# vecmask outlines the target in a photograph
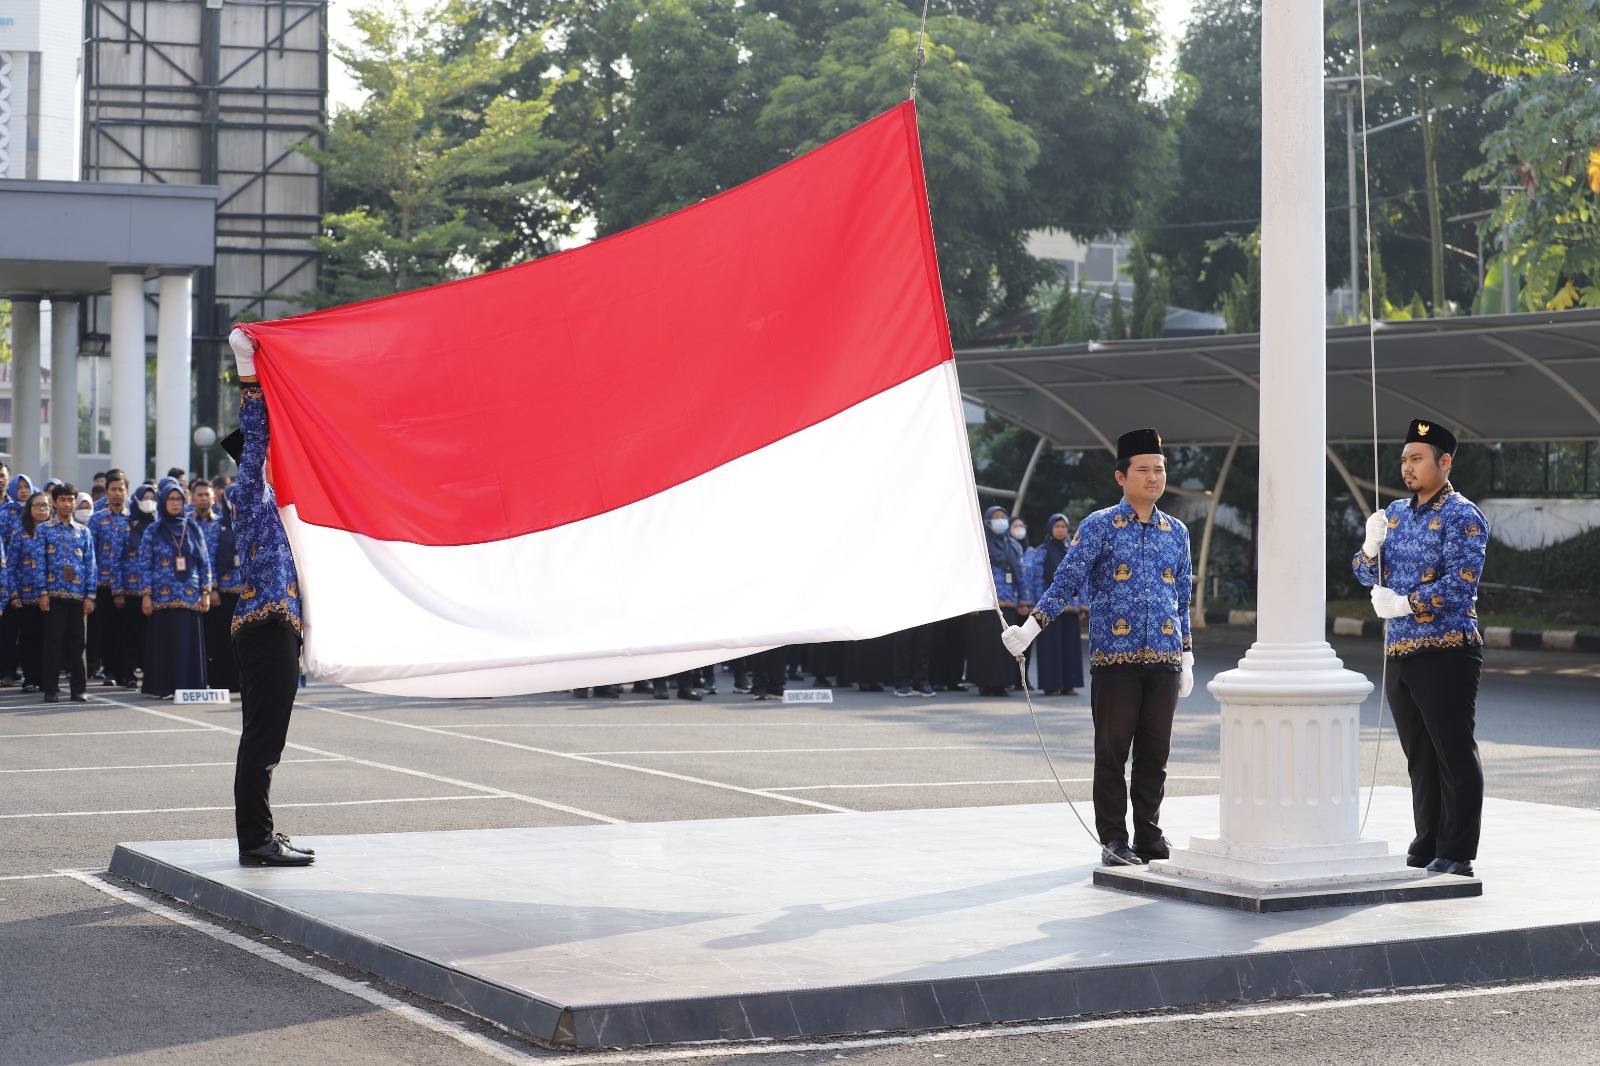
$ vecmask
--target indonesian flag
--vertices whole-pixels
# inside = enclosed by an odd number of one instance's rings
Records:
[[[930,226],[913,104],[906,103],[776,170],[675,214],[580,248],[463,281],[243,328],[253,339],[271,418],[271,460],[279,505],[298,568],[305,616],[305,664],[316,678],[395,695],[453,697],[517,694],[655,678],[785,644],[868,638],[995,605]]]

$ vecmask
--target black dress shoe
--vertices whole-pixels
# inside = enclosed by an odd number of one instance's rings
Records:
[[[1147,863],[1154,860],[1166,860],[1170,858],[1170,843],[1163,835],[1154,842],[1146,844],[1136,843],[1132,849],[1136,855]]]
[[[59,703],[59,696],[55,693],[45,693],[41,702],[48,703]]]
[[[285,837],[279,835],[261,847],[239,852],[239,862],[240,866],[308,866],[314,862],[314,855],[294,848]]]
[[[660,700],[667,700],[671,698],[669,692],[664,688],[653,692],[653,698]]]
[[[314,856],[316,854],[313,848],[296,845],[284,834],[280,832],[275,832],[272,840],[287,850],[306,855]]]
[[[1451,860],[1443,858],[1435,858],[1426,868],[1429,873],[1438,873],[1469,877],[1475,876],[1473,868],[1470,860]]]
[[[1144,861],[1131,849],[1126,841],[1114,841],[1102,846],[1102,866],[1130,866],[1143,865]]]
[[[25,694],[31,694],[39,691],[39,686],[31,684],[25,684],[21,687],[21,691]]]
[[[1434,860],[1432,857],[1412,853],[1408,853],[1405,860],[1408,867],[1415,868],[1428,868]]]
[[[704,696],[699,691],[692,689],[680,689],[677,693],[677,698],[685,700],[701,701]]]
[[[69,701],[76,703],[88,703],[87,695],[79,693],[71,696]]]

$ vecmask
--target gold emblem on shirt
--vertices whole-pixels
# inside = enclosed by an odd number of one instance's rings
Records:
[[[1163,582],[1169,584],[1175,584],[1175,577],[1172,568],[1168,567],[1163,570],[1162,577]]]
[[[1424,572],[1420,580],[1425,583],[1437,580],[1438,574],[1435,568],[1429,567]]]
[[[1469,523],[1464,532],[1468,536],[1477,536],[1482,534],[1476,523]]]
[[[1394,529],[1398,527],[1398,516],[1392,516],[1388,519],[1387,528]]]
[[[1113,634],[1118,636],[1127,635],[1131,632],[1131,625],[1125,618],[1119,618],[1112,628]]]
[[[1476,570],[1469,568],[1464,568],[1459,571],[1460,578],[1469,583],[1476,582],[1478,575]]]
[[[1434,594],[1430,599],[1431,606],[1435,608],[1442,608],[1444,605],[1443,597]]]
[[[1125,581],[1131,578],[1131,570],[1128,564],[1122,563],[1117,566],[1113,574],[1115,581]]]
[[[1441,519],[1436,516],[1430,521],[1428,528],[1431,531],[1438,531],[1441,527]]]
[[[1121,529],[1127,527],[1128,523],[1128,519],[1126,515],[1118,514],[1111,517],[1111,524],[1116,528]]]
[[[1158,523],[1158,529],[1162,531],[1170,531],[1172,528],[1167,519],[1163,516]]]
[[[1419,622],[1426,623],[1435,620],[1436,616],[1434,612],[1426,607],[1421,607],[1414,612],[1415,619]]]
[[[1172,619],[1169,618],[1164,621],[1162,628],[1162,633],[1165,635],[1172,635],[1175,631],[1174,623]]]

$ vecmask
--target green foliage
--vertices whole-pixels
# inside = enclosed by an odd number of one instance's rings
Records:
[[[1142,237],[1135,235],[1125,267],[1133,283],[1130,314],[1129,335],[1134,338],[1157,338],[1164,334],[1170,290],[1170,281],[1165,263],[1150,254]]]
[[[1517,585],[1570,594],[1593,594],[1600,591],[1600,529],[1591,529],[1556,546],[1521,551],[1492,540],[1485,568],[1485,579],[1497,584]]]
[[[1243,266],[1229,276],[1220,295],[1220,307],[1229,333],[1250,333],[1259,331],[1261,298],[1260,227],[1243,237],[1230,235],[1207,242],[1205,259],[1201,262],[1206,275],[1213,270],[1215,260],[1226,253],[1232,253],[1228,258]]]
[[[1472,174],[1496,184],[1523,186],[1524,194],[1507,197],[1486,229],[1510,236],[1510,257],[1497,262],[1499,277],[1507,268],[1521,284],[1519,310],[1539,310],[1600,305],[1600,0],[1554,0],[1546,12],[1571,46],[1563,61],[1509,79],[1488,103],[1507,112],[1506,124],[1484,140],[1485,163]]]
[[[1105,332],[1096,315],[1098,295],[1087,292],[1080,276],[1078,286],[1062,285],[1057,294],[1048,304],[1048,310],[1040,319],[1033,344],[1044,345],[1079,343],[1103,338]]]
[[[486,33],[452,47],[473,15],[468,0],[449,0],[418,15],[399,3],[377,2],[352,13],[360,44],[332,47],[369,95],[361,107],[335,112],[325,131],[326,148],[303,144],[300,149],[324,166],[335,208],[324,220],[324,234],[315,242],[325,255],[324,290],[308,301],[329,306],[411,289],[471,273],[507,239],[472,207],[487,201],[513,203],[542,195],[538,180],[513,181],[510,175],[530,157],[552,147],[540,132],[554,86],[533,97],[490,91],[512,74],[542,62],[540,38]]]
[[[1122,298],[1119,291],[1113,289],[1111,293],[1111,302],[1107,330],[1107,338],[1113,340],[1122,340],[1128,338],[1128,326]]]

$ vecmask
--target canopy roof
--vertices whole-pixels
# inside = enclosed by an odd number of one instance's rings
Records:
[[[1238,435],[1244,444],[1256,443],[1259,425],[1260,334],[1077,344],[1023,349],[974,349],[955,352],[960,383],[966,398],[1066,449],[1112,449],[1117,436],[1128,429],[1153,425],[1169,444],[1227,445]],[[1600,308],[1570,311],[1381,323],[1376,335],[1379,439],[1400,442],[1411,418],[1433,418],[1453,429],[1462,442],[1544,441],[1600,438]],[[1327,335],[1327,435],[1329,444],[1366,443],[1372,439],[1371,363],[1366,325],[1329,328]]]

